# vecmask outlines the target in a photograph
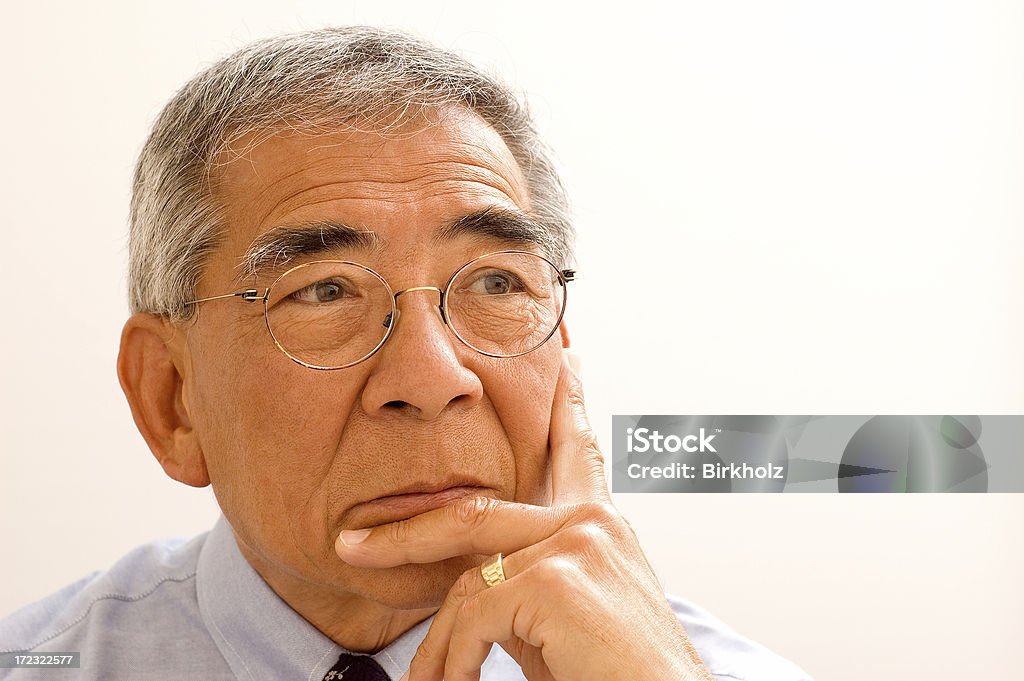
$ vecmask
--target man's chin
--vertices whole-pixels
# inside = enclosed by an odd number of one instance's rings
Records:
[[[470,555],[451,558],[444,561],[422,564],[408,564],[395,567],[378,569],[362,568],[352,570],[347,589],[361,596],[390,608],[408,610],[440,607],[448,592],[463,573],[476,568],[488,557]]]

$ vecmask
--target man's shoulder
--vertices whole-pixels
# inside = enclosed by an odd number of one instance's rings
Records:
[[[195,594],[195,579],[198,556],[208,532],[190,538],[180,537],[156,540],[137,547],[126,554],[107,570],[93,572],[51,594],[0,619],[0,652],[28,651],[43,647],[49,649],[58,644],[68,650],[79,650],[76,646],[100,636],[113,639],[119,632],[128,639],[137,638],[139,632],[153,630],[169,619],[179,626],[193,620],[198,623],[198,610]]]
[[[811,676],[796,665],[762,645],[740,634],[704,609],[694,603],[670,594],[666,594],[669,604],[700,654],[705,664],[715,677],[727,681],[811,681]]]

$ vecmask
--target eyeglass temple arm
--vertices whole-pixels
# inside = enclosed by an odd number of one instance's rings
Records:
[[[186,302],[184,305],[190,305],[213,300],[235,297],[240,297],[247,302],[253,302],[265,300],[269,293],[269,287],[261,295],[257,289],[248,289],[244,291],[220,295]]]
[[[559,272],[565,281],[573,281],[578,278],[578,274],[576,270],[572,269],[564,269]]]

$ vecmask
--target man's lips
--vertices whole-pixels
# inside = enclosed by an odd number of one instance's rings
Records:
[[[465,497],[478,496],[493,496],[493,490],[486,487],[466,485],[448,487],[432,492],[412,492],[379,497],[357,505],[354,509],[372,516],[378,524],[401,520],[445,506]]]

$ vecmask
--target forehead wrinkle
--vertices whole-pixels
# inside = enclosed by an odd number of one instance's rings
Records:
[[[359,180],[346,180],[344,181],[329,181],[320,183],[313,186],[305,186],[295,190],[275,201],[261,221],[265,222],[272,215],[285,215],[298,208],[317,205],[334,201],[351,200],[358,199],[357,195],[340,197],[335,195],[318,200],[300,200],[303,196],[312,192],[323,191],[331,187],[358,184]]]
[[[528,198],[518,165],[510,155],[506,160],[483,145],[468,141],[447,139],[456,149],[445,149],[441,154],[434,150],[413,150],[392,156],[368,155],[356,153],[338,154],[302,163],[267,182],[258,182],[264,176],[252,155],[246,158],[259,187],[249,195],[253,198],[274,200],[270,196],[283,185],[294,183],[301,185],[303,176],[323,171],[325,166],[339,166],[333,171],[327,169],[328,180],[311,187],[305,186],[288,191],[266,210],[264,217],[286,212],[298,198],[311,191],[322,190],[332,185],[357,187],[353,198],[375,198],[361,196],[377,187],[392,185],[411,185],[412,192],[447,181],[480,183],[500,192],[524,209],[529,211]],[[346,141],[319,147],[346,149]],[[251,184],[236,176],[236,185]],[[284,162],[273,165],[288,167],[290,163]],[[386,145],[388,141],[382,140],[380,146]],[[449,177],[430,177],[441,174]],[[346,174],[356,177],[344,178]]]
[[[423,173],[413,177],[399,180],[395,179],[369,180],[364,178],[323,183],[315,186],[302,188],[283,197],[267,210],[267,215],[285,215],[295,210],[325,203],[368,200],[393,204],[408,204],[412,195],[418,200],[420,194],[429,193],[433,196],[446,196],[487,197],[489,188],[495,190],[519,207],[507,184],[492,181],[497,176],[492,173],[479,174],[473,173],[459,177],[447,176],[431,177],[429,173]],[[344,186],[352,188],[348,195],[342,196],[333,193],[323,198],[312,199],[304,198],[311,193],[326,192],[334,186]],[[266,216],[260,222],[267,221]]]
[[[301,166],[276,178],[268,184],[264,184],[256,193],[256,197],[265,197],[271,194],[282,185],[301,177],[311,171],[317,170],[320,166],[328,164],[332,159],[325,159],[308,165]],[[273,204],[275,208],[295,197],[309,191],[337,184],[349,184],[357,180],[335,180],[321,181],[310,188],[300,181],[299,188],[292,190],[285,189],[288,193]],[[273,209],[267,213],[272,213]]]
[[[524,185],[514,158],[504,159],[488,150],[484,146],[461,141],[458,148],[471,151],[463,155],[456,150],[444,150],[443,154],[435,150],[412,150],[395,156],[363,155],[355,154],[318,160],[272,182],[266,189],[272,189],[277,185],[307,171],[316,171],[325,166],[338,165],[334,175],[356,174],[356,178],[331,180],[333,184],[367,183],[388,185],[429,183],[446,180],[482,182],[513,198],[522,199],[516,185]],[[432,179],[431,175],[451,175]],[[506,177],[505,169],[511,171]]]
[[[439,165],[454,171],[454,177],[446,177],[425,181],[429,185],[450,181],[454,182],[467,181],[483,184],[502,193],[518,205],[526,208],[527,204],[524,196],[521,196],[514,183],[487,165],[480,163],[475,163],[465,160],[434,162],[427,162],[423,165],[430,165],[435,170]]]
[[[518,162],[506,145],[499,136],[500,148],[504,153],[495,153],[495,150],[475,140],[461,140],[456,143],[459,148],[467,151],[460,161],[466,165],[478,167],[488,173],[498,176],[509,188],[510,194],[515,193],[514,186],[526,187],[526,181]],[[494,169],[509,172],[509,177],[502,174]]]

